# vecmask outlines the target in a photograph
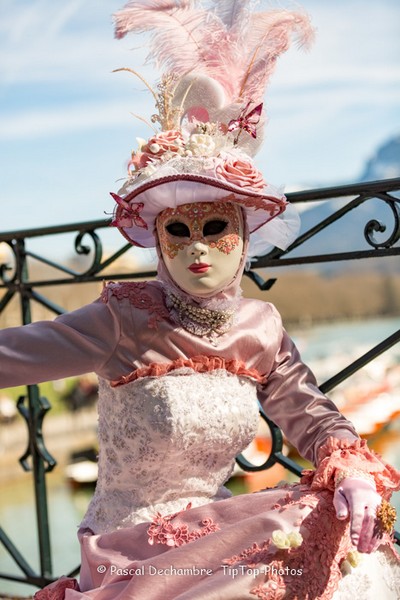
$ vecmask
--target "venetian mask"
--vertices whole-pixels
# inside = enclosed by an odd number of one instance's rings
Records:
[[[158,216],[156,226],[162,255],[169,273],[176,284],[184,291],[189,294],[208,297],[213,291],[219,292],[234,279],[241,262],[243,251],[243,219],[240,207],[235,204],[227,202],[200,202],[182,205],[174,209],[168,207]]]

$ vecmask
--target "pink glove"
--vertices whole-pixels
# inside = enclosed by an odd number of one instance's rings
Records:
[[[376,526],[376,509],[381,503],[382,499],[376,491],[375,484],[365,479],[350,477],[345,477],[335,489],[333,501],[337,518],[343,520],[350,516],[351,525],[350,530],[351,541],[358,551],[366,553],[370,553],[378,547],[380,539],[379,531]]]

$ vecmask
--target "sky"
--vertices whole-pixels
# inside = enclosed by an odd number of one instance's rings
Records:
[[[151,130],[131,115],[136,113],[148,118],[154,111],[152,95],[129,72],[111,73],[119,67],[133,67],[154,85],[158,71],[143,65],[146,54],[143,38],[131,35],[121,40],[114,40],[111,15],[124,4],[119,0],[0,0],[0,231],[5,231],[99,219],[114,208],[109,192],[119,189],[131,151],[137,146],[136,137],[150,137]],[[264,106],[269,119],[264,147],[255,160],[269,182],[289,190],[357,182],[367,161],[382,143],[400,132],[400,2],[394,0],[305,0],[299,4],[308,11],[317,30],[315,43],[309,52],[303,52],[294,47],[281,58],[266,94]],[[118,232],[113,230],[109,243],[119,242]],[[278,6],[294,6],[280,1]]]

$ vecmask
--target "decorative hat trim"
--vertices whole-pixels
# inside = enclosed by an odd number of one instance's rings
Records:
[[[134,69],[124,69],[139,77],[154,96],[157,112],[151,116],[151,122],[161,127],[147,140],[139,139],[139,149],[133,152],[128,167],[128,179],[122,190],[112,197],[118,202],[113,223],[130,242],[138,246],[150,247],[155,245],[153,230],[156,217],[165,208],[192,202],[225,200],[240,203],[246,215],[251,233],[283,213],[287,204],[283,194],[269,186],[251,160],[261,145],[265,119],[262,114],[263,97],[278,57],[288,49],[293,38],[297,38],[300,45],[308,46],[314,35],[307,14],[285,10],[252,11],[253,0],[217,0],[207,9],[201,0],[131,0],[114,16],[116,37],[121,38],[130,32],[150,32],[148,58],[164,69],[156,92]],[[273,243],[285,248],[296,236],[293,217],[288,228],[282,215]],[[229,199],[223,197],[221,191],[233,192]],[[272,230],[272,222],[262,239],[266,239]],[[208,192],[204,198],[204,185]]]
[[[122,198],[115,194],[111,193],[117,204],[113,222],[127,240],[140,247],[154,247],[156,243],[154,237],[155,221],[158,214],[168,207],[175,207],[181,204],[207,201],[212,202],[233,202],[241,205],[246,215],[249,231],[252,233],[285,211],[287,203],[284,195],[271,186],[265,186],[264,192],[256,192],[249,188],[236,186],[225,181],[206,176],[182,173],[145,181],[142,186],[135,188]],[[146,192],[154,190],[151,194]],[[169,198],[169,203],[164,202]]]

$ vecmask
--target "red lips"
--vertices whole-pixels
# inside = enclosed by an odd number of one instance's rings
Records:
[[[193,263],[187,268],[194,273],[205,273],[210,267],[211,266],[205,263]]]

